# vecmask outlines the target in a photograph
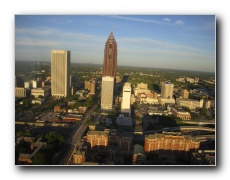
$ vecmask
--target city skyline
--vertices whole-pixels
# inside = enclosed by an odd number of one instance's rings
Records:
[[[72,53],[72,63],[86,63],[103,64],[103,54],[104,42],[108,39],[108,34],[112,31],[115,35],[119,50],[118,59],[118,65],[159,68],[191,70],[200,71],[215,72],[215,42],[215,16],[213,15],[158,15],[141,15],[137,16],[121,15],[67,15],[56,16],[50,15],[46,16],[42,15],[15,15],[15,60],[38,61],[50,61],[50,55],[49,53],[51,49],[69,49]]]

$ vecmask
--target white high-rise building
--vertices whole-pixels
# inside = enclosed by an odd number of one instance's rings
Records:
[[[34,80],[30,82],[32,83],[32,88],[37,88],[37,81]]]
[[[31,82],[24,82],[24,88],[28,88],[27,89],[31,88]]]
[[[59,97],[65,97],[69,95],[70,93],[70,51],[64,50],[52,50],[51,53],[51,92],[52,96]]]
[[[102,80],[101,95],[101,108],[104,109],[112,109],[113,103],[114,86],[114,77],[110,76],[104,76],[103,78],[102,76]]]
[[[173,92],[174,84],[173,84],[170,82],[166,82],[168,81],[164,82],[163,81],[161,88],[161,97],[164,99],[173,99]]]
[[[128,83],[128,82],[124,84],[123,89],[122,101],[121,106],[121,113],[128,113],[130,116],[131,110],[130,111],[131,97],[131,83]]]

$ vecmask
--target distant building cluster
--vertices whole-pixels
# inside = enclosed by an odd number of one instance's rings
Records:
[[[182,77],[179,78],[175,80],[179,82],[186,82],[186,81],[192,84],[193,83],[199,83],[199,78],[197,77],[193,78],[187,77],[188,78]]]

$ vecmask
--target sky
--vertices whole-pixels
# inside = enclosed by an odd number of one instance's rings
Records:
[[[216,42],[215,38],[216,32],[215,15],[15,15],[15,60],[38,61],[46,61],[51,62],[51,49],[65,49],[71,51],[71,63],[87,63],[102,64],[103,60],[105,43],[108,38],[111,31],[114,33],[118,48],[118,65],[160,68],[189,70],[215,72],[216,66]]]

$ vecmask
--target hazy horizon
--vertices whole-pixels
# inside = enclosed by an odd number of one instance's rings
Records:
[[[117,65],[118,67],[139,68],[148,68],[156,70],[156,69],[163,70],[169,70],[184,71],[198,72],[209,73],[213,73],[215,74],[216,72],[207,71],[191,70],[178,69],[166,68],[162,68],[150,67],[140,66],[124,65]],[[24,62],[39,63],[50,63],[51,65],[51,61],[33,61],[27,60],[29,61],[23,60],[15,60],[18,62]],[[92,65],[96,65],[100,66],[99,65],[103,67],[103,64],[92,63],[82,62],[71,62],[71,64],[83,64],[87,65],[87,64]]]

